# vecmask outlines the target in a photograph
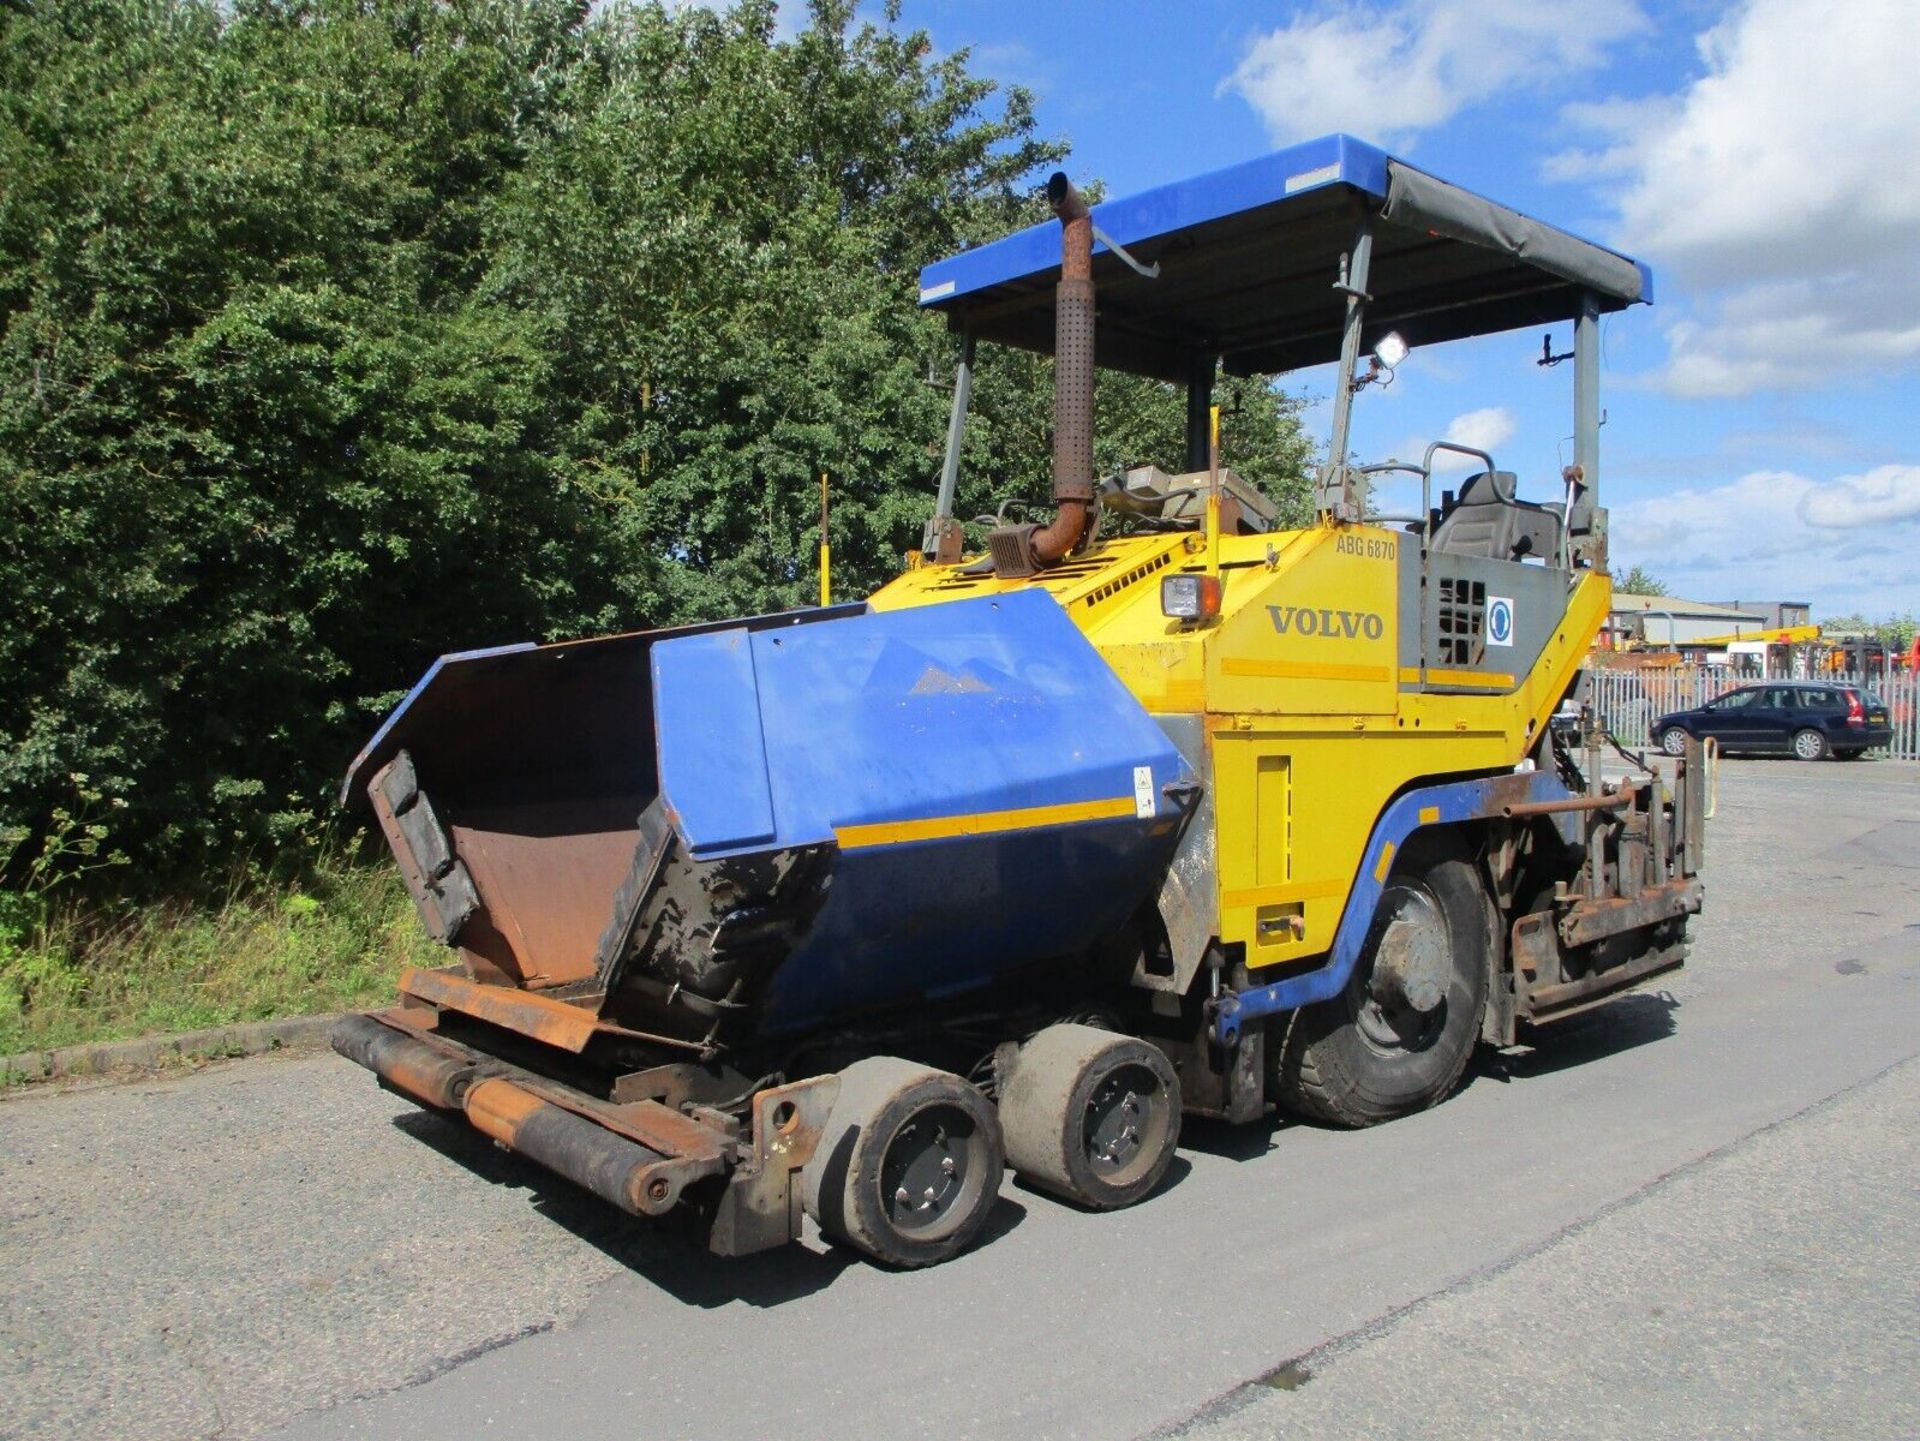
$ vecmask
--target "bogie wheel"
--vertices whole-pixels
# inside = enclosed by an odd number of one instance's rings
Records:
[[[1492,912],[1477,871],[1455,843],[1442,836],[1419,835],[1405,845],[1381,893],[1361,954],[1344,994],[1294,1014],[1274,1058],[1276,1099],[1293,1111],[1337,1126],[1362,1127],[1422,1110],[1443,1100],[1457,1085],[1477,1044],[1487,1001]]]
[[[1177,1146],[1182,1111],[1178,1077],[1162,1051],[1147,1041],[1079,1024],[1058,1024],[1043,1029],[1022,1046],[1000,1083],[999,1111],[1010,1166],[1033,1184],[1092,1209],[1113,1211],[1150,1195],[1165,1175]]]
[[[803,1205],[828,1238],[892,1265],[914,1269],[947,1260],[974,1240],[997,1198],[1005,1163],[999,1122],[985,1095],[960,1077],[890,1056],[859,1061],[840,1072],[841,1088],[815,1152],[803,1172]]]
[[[1820,761],[1828,755],[1829,747],[1826,738],[1818,730],[1804,729],[1795,733],[1792,739],[1792,751],[1796,758],[1805,761]]]
[[[1684,755],[1688,736],[1687,731],[1675,725],[1665,730],[1660,737],[1662,749],[1669,756],[1679,757]]]

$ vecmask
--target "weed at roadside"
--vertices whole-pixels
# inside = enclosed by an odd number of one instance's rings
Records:
[[[23,911],[26,898],[0,892],[0,1054],[357,1007],[388,999],[403,966],[438,963],[399,875],[391,867],[324,856],[301,881],[242,885],[218,902],[168,901],[138,907],[48,897],[29,924],[7,926],[7,904]]]

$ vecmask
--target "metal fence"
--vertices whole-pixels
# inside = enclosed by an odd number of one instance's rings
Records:
[[[1591,669],[1589,673],[1590,700],[1609,729],[1628,747],[1652,746],[1651,721],[1661,715],[1698,706],[1727,691],[1759,681],[1757,676],[1731,674],[1725,667],[1680,667],[1642,670]],[[1920,759],[1920,678],[1910,672],[1887,672],[1861,676],[1856,673],[1818,676],[1820,682],[1857,685],[1877,696],[1887,706],[1893,730],[1891,747],[1875,752],[1906,760]]]

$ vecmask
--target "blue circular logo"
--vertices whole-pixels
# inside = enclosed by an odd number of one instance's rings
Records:
[[[1504,643],[1509,640],[1512,628],[1512,615],[1511,606],[1503,601],[1493,603],[1488,612],[1488,625],[1490,637],[1497,643]]]

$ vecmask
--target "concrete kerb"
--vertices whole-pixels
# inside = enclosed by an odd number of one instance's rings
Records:
[[[103,1075],[126,1071],[151,1072],[171,1062],[240,1057],[284,1050],[303,1050],[324,1048],[337,1013],[220,1026],[163,1036],[33,1051],[0,1057],[0,1085]]]

